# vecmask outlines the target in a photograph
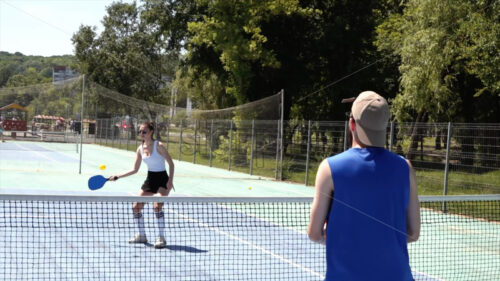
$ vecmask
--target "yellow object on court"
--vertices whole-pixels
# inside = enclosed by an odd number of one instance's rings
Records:
[[[248,187],[249,190],[253,189],[251,188],[253,187]]]
[[[105,170],[106,169],[106,165],[103,164],[99,166],[100,170]]]

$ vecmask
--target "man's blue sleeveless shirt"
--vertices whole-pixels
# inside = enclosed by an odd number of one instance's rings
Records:
[[[345,152],[332,157],[328,158],[334,184],[334,197],[328,218],[326,246],[327,264],[326,280],[385,280],[396,280],[400,281],[413,280],[409,264],[406,235],[406,213],[409,201],[410,184],[409,179],[409,167],[405,159],[383,148],[352,148]]]

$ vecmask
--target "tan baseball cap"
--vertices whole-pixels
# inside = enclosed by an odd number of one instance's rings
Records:
[[[359,140],[366,146],[385,147],[387,128],[390,115],[388,103],[385,98],[372,91],[366,91],[359,94],[356,98],[352,106],[351,112],[355,122],[356,122],[356,128],[355,132]]]

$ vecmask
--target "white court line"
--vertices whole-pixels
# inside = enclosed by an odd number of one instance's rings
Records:
[[[284,257],[266,249],[260,246],[224,231],[216,227],[212,227],[207,224],[197,220],[189,217],[179,212],[175,211],[171,209],[167,209],[178,215],[187,221],[194,222],[206,228],[228,237],[234,240],[246,245],[254,248],[282,261],[300,269],[307,272],[324,279],[325,277],[324,275],[302,265],[296,263],[291,260]]]
[[[54,158],[52,158],[35,150],[30,149],[27,147],[17,143],[15,143],[13,144],[17,146],[20,148],[24,151],[32,152],[36,154],[53,162],[60,163],[60,161]],[[76,160],[79,162],[80,160],[79,156],[73,156],[57,151],[56,151],[51,150],[47,152],[55,153],[53,152],[60,154],[65,156],[63,157],[67,157],[71,159]],[[82,163],[84,163],[88,165],[99,165],[96,163],[91,161],[83,160],[82,159]]]
[[[447,281],[444,279],[438,278],[434,276],[430,275],[426,273],[421,272],[413,270],[412,270],[412,274],[415,280],[416,281],[429,281],[429,278],[432,278],[431,281]],[[418,274],[415,279],[415,275],[413,273],[417,273]]]
[[[282,225],[264,218],[258,217],[256,214],[246,213],[244,211],[217,204],[215,204],[219,207],[227,209],[233,211],[231,212],[236,212],[265,222],[271,225],[289,230],[300,234],[307,235],[307,233],[294,228]]]
[[[21,145],[22,144],[14,143],[14,145],[19,147],[20,148],[24,151],[28,151],[33,152],[38,155],[44,158],[53,162],[60,162],[55,159],[41,153],[35,150],[31,150],[26,147]]]

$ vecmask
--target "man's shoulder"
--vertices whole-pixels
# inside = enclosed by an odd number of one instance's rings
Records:
[[[350,163],[352,159],[353,155],[353,154],[348,151],[350,150],[347,150],[340,153],[333,155],[330,156],[325,159],[331,167],[334,165],[341,165],[344,163]]]
[[[392,158],[396,160],[396,161],[405,162],[406,164],[407,160],[403,155],[400,155],[391,151],[387,150],[386,151],[387,155]]]
[[[346,158],[351,157],[353,156],[352,149],[347,149],[349,150],[346,150],[337,154],[329,156],[327,159],[335,160],[338,159]]]

